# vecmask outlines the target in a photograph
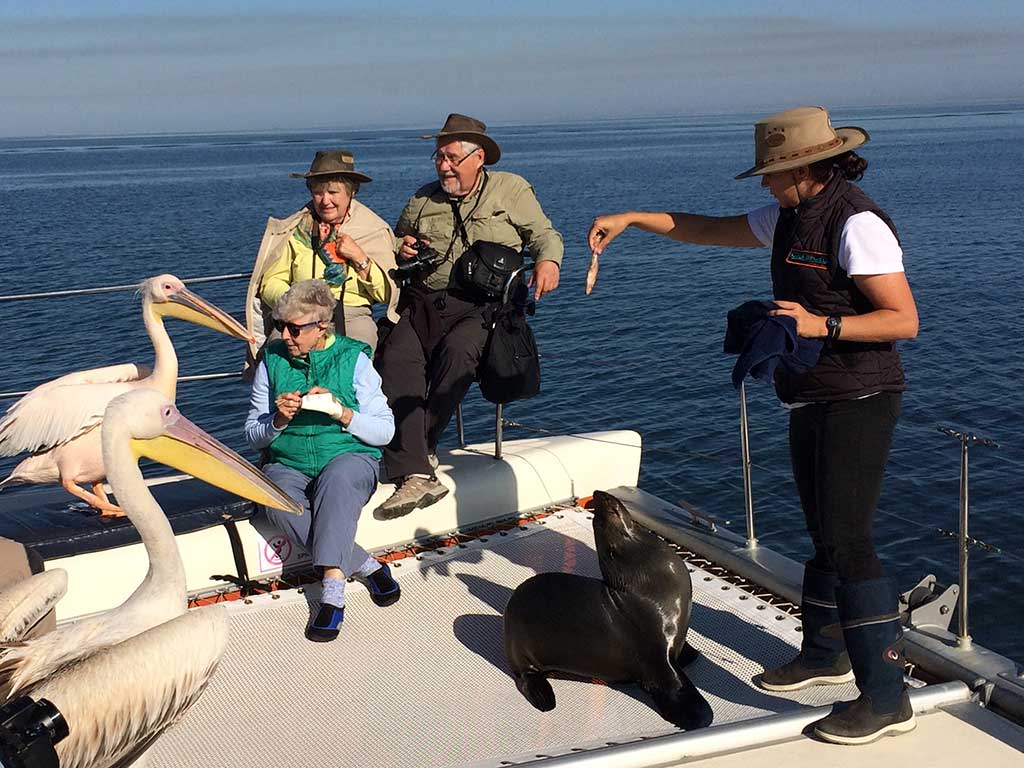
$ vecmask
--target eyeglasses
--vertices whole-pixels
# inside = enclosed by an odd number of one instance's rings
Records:
[[[478,148],[473,150],[459,159],[436,150],[431,154],[431,158],[436,165],[440,165],[444,162],[448,162],[451,167],[458,167],[469,157],[482,148]]]
[[[273,319],[273,325],[275,329],[283,334],[286,329],[293,338],[299,336],[304,329],[314,326],[320,326],[323,321],[315,321],[299,324],[287,322],[277,319]]]

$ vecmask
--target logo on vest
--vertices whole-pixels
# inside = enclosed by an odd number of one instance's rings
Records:
[[[828,270],[829,258],[828,254],[810,251],[799,250],[793,249],[786,258],[786,263],[823,270]]]

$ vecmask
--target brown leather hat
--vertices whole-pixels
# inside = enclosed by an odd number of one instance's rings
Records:
[[[755,126],[755,166],[734,177],[738,179],[792,169],[809,165],[814,162],[841,154],[861,146],[869,141],[869,133],[858,127],[842,127],[833,129],[827,110],[819,106],[804,106],[785,111],[760,120]]]
[[[471,117],[455,113],[451,113],[448,117],[442,129],[436,134],[424,136],[428,138],[451,140],[465,140],[479,145],[483,148],[485,155],[484,164],[491,165],[497,163],[500,158],[500,149],[498,145],[491,137],[486,134],[486,124]]]
[[[354,170],[354,156],[347,150],[323,150],[317,152],[307,173],[291,173],[290,177],[309,179],[324,176],[344,176],[363,183],[372,181],[371,177],[365,175]]]

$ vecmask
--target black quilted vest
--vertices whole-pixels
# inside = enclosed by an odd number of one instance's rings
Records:
[[[845,221],[854,214],[869,211],[879,216],[896,235],[895,227],[887,215],[855,185],[836,175],[821,193],[794,209],[782,209],[775,229],[771,267],[774,295],[776,299],[796,301],[815,314],[848,316],[870,312],[875,309],[838,262],[839,241]],[[902,392],[905,388],[903,369],[894,342],[872,343],[845,341],[841,339],[833,343],[826,342],[816,366],[806,373],[796,375],[785,372],[781,366],[776,370],[775,383],[778,395],[783,402],[812,402],[852,399],[875,392]]]

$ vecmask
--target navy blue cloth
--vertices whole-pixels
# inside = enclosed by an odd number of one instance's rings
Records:
[[[773,301],[749,301],[728,312],[724,352],[740,355],[732,371],[732,382],[735,388],[739,389],[744,378],[749,375],[760,381],[772,382],[776,368],[781,365],[790,373],[799,374],[807,371],[816,364],[823,345],[820,340],[798,337],[795,319],[786,315],[768,316],[768,311],[779,308]]]

